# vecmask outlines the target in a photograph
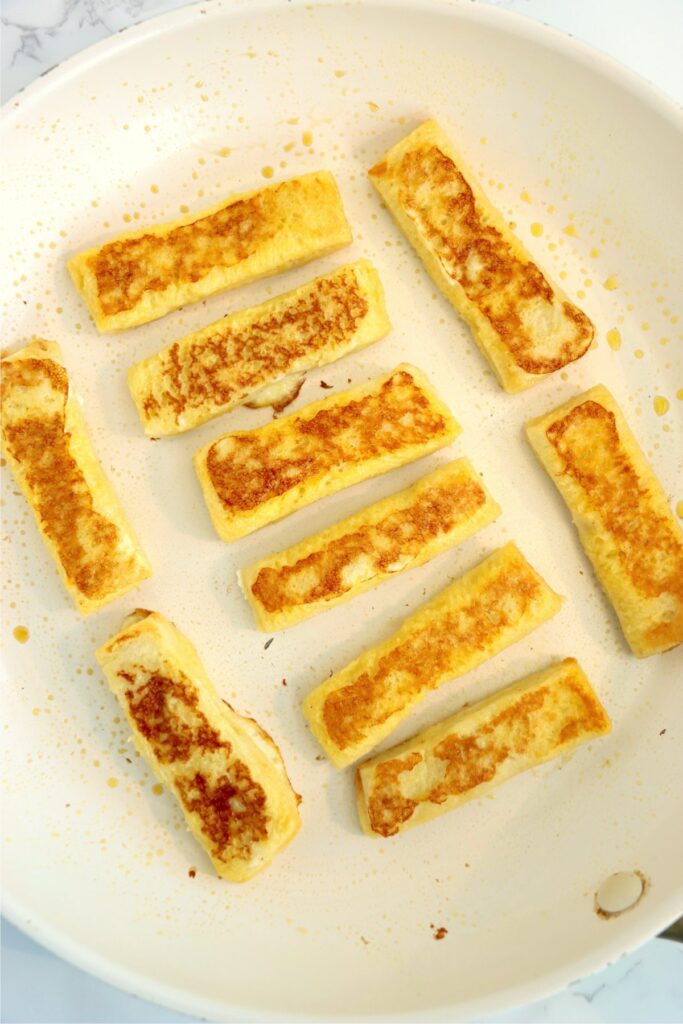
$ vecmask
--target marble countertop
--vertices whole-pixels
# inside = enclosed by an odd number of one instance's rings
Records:
[[[683,63],[680,58],[680,40],[683,36],[683,2],[679,0],[586,0],[472,0],[511,9],[571,33],[622,61],[678,100],[683,102]],[[2,940],[2,1020],[6,1022],[182,1022],[193,1019],[147,1003],[96,980],[44,950],[12,926],[3,921]],[[486,1019],[493,1022],[683,1022],[683,945],[656,938],[598,974],[574,984],[554,997]],[[3,0],[1,48],[2,98],[4,102],[46,70],[85,47],[129,25],[183,5],[183,0]]]

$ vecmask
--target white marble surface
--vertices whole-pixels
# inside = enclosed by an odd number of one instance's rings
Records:
[[[473,0],[512,9],[560,28],[615,56],[678,100],[683,102],[683,62],[680,57],[683,28],[683,0],[539,0]],[[4,921],[2,937],[2,1022],[183,1022],[191,1019],[117,991],[54,957]],[[683,946],[657,938],[600,973],[575,984],[552,998],[487,1019],[498,1022],[683,1022]],[[3,0],[1,48],[2,96],[4,102],[46,70],[81,49],[133,23],[181,6],[180,0]]]

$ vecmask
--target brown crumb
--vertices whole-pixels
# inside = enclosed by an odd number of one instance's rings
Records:
[[[369,945],[369,940],[368,940],[363,936],[362,935],[360,936],[361,942],[365,945]]]
[[[285,687],[288,685],[287,682],[286,678],[283,678],[282,681],[282,686],[286,686]]]
[[[664,735],[666,732],[667,731],[666,728],[663,728],[659,733],[660,736]]]
[[[320,382],[320,387],[323,389],[330,389],[334,386],[322,380]]]
[[[188,871],[188,875],[191,879],[195,878],[197,873],[195,868],[190,868]]]
[[[264,645],[264,650],[268,649],[272,643],[274,639],[274,637],[269,638]]]
[[[316,761],[321,761],[324,759],[324,755],[321,754],[317,754],[315,758]]]
[[[448,934],[448,930],[445,927],[441,926],[435,930],[433,937],[436,941],[440,941]]]

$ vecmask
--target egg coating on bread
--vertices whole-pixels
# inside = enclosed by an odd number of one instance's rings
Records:
[[[63,582],[82,615],[90,615],[151,576],[151,568],[132,527],[98,461],[91,443],[80,404],[73,394],[58,344],[36,339],[28,345],[2,358],[2,447],[16,479],[33,512],[45,545],[54,559]]]
[[[381,338],[390,329],[380,280],[374,267],[365,259],[342,267],[255,307],[241,310],[177,341],[132,367],[128,374],[129,387],[146,434],[154,438],[186,431],[230,410],[291,377],[332,362]]]
[[[337,768],[343,768],[367,753],[393,731],[428,692],[468,672],[533,631],[560,610],[562,600],[526,560],[514,543],[506,544],[455,581],[406,620],[394,634],[367,651],[313,690],[303,703],[304,714],[314,735]]]
[[[471,328],[475,340],[506,391],[517,393],[583,356],[592,345],[595,330],[590,320],[542,271],[479,186],[476,179],[436,122],[426,121],[392,148],[368,175],[440,290]]]
[[[219,876],[238,882],[246,881],[268,866],[299,830],[298,795],[293,791],[279,749],[270,736],[252,719],[240,716],[218,694],[208,678],[194,646],[168,619],[158,613],[139,610],[125,621],[121,630],[97,651],[97,658],[133,732],[134,742],[159,779],[170,788],[180,805],[190,830],[209,856]]]
[[[150,322],[188,304],[224,290],[242,286],[263,277],[279,273],[331,253],[353,241],[334,176],[322,170],[230,197],[207,209],[167,223],[123,234],[100,246],[77,253],[68,263],[69,272],[99,331],[106,332],[122,330]]]
[[[550,412],[527,423],[527,439],[568,506],[582,544],[617,615],[627,641],[636,657],[645,657],[668,650],[683,642],[683,531],[669,505],[664,490],[633,435],[618,404],[604,386],[598,385]]]
[[[268,631],[284,628],[348,600],[401,572],[418,567],[436,555],[460,543],[500,516],[500,509],[467,459],[459,459],[424,476],[412,486],[377,503],[284,551],[273,554],[244,569],[241,574],[242,588],[252,608],[259,628]]]
[[[390,373],[342,393],[330,396],[254,430],[227,433],[206,445],[195,456],[195,466],[214,525],[221,539],[233,541],[312,502],[354,484],[403,465],[447,445],[461,430],[422,372],[404,363]]]
[[[570,658],[510,685],[359,766],[356,772],[356,796],[361,825],[368,835],[386,838],[432,819],[486,793],[524,771],[577,749],[579,745],[609,733],[612,724],[577,660]]]

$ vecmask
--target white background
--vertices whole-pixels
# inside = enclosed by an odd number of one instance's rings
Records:
[[[683,101],[683,0],[473,0],[511,9],[557,27],[616,57],[677,99]],[[114,990],[52,956],[6,923],[2,934],[2,1020],[6,1022],[90,1021],[158,1022],[191,1020]],[[182,5],[178,0],[4,0],[2,7],[2,95],[4,101],[45,70],[88,45],[128,25]],[[606,970],[545,1001],[490,1018],[496,1021],[683,1021],[683,948],[662,940],[655,940]]]

